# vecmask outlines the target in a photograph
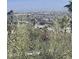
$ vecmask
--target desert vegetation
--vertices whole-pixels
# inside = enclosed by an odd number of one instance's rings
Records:
[[[72,34],[71,30],[72,28],[71,24],[72,26],[71,21],[72,21],[70,15],[69,15],[66,13],[58,14],[54,12],[51,13],[53,14],[46,14],[42,13],[42,14],[38,12],[36,14],[35,12],[33,13],[27,14],[29,13],[25,14],[17,14],[12,11],[11,11],[6,15],[8,15],[7,28],[7,38],[8,36],[7,41],[8,39],[7,43],[8,51],[7,49],[8,54],[8,56],[7,54],[8,59],[71,59],[72,57]],[[47,20],[48,18],[48,22]],[[49,16],[51,17],[48,17]],[[43,20],[45,21],[42,21]]]
[[[59,11],[50,11],[46,12],[42,11],[38,12],[34,12],[20,13],[16,13],[12,10],[7,13],[7,17],[8,15],[7,20],[7,48],[8,46],[7,50],[8,56],[7,54],[8,59],[72,59],[72,14],[71,16],[72,10],[72,3],[73,2],[69,1],[69,4],[64,6],[65,7],[67,7],[69,12],[65,11],[67,12]]]

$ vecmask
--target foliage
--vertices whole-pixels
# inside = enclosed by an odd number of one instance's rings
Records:
[[[15,31],[15,33],[11,34],[9,39],[8,37],[8,59],[71,59],[72,55],[71,56],[72,51],[71,53],[72,49],[71,51],[72,46],[71,48],[72,45],[71,40],[71,33],[66,33],[55,31],[56,32],[50,31],[52,32],[48,31],[49,36],[48,34],[49,38],[50,39],[46,41],[42,40],[42,36],[43,38],[42,34],[44,33],[43,30],[44,29],[37,29],[39,28],[36,29],[30,25],[29,24],[25,25],[27,24],[20,24],[18,25],[17,26],[17,27]],[[25,53],[33,52],[34,51],[40,51],[40,54],[38,55],[25,55]]]
[[[64,6],[65,7],[67,7],[70,13],[71,11],[72,13],[72,1],[69,1],[69,4]]]
[[[8,39],[7,43],[8,49],[7,53],[8,51],[8,59],[72,59],[72,40],[71,36],[72,38],[72,34],[71,32],[67,32],[65,31],[66,29],[67,27],[70,28],[72,23],[69,21],[71,21],[69,17],[65,16],[61,17],[56,17],[53,23],[54,24],[49,24],[49,27],[50,27],[54,30],[51,30],[51,31],[47,29],[48,27],[46,27],[39,29],[41,28],[36,28],[34,27],[35,23],[35,19],[31,19],[31,20],[34,24],[34,25],[29,23],[25,23],[15,24],[12,22],[11,23],[13,24],[8,23],[7,28],[8,26],[7,32],[8,30],[8,34],[7,37],[8,35],[7,41]],[[20,20],[20,17],[22,22],[23,20],[20,16],[19,18]],[[12,21],[12,18],[8,18],[8,20],[11,19]],[[60,31],[63,30],[64,30],[64,31]]]

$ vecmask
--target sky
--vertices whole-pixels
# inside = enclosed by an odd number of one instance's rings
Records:
[[[65,10],[64,5],[68,4],[68,1],[70,0],[7,0],[7,10],[11,10],[20,11],[31,11],[44,10],[64,10],[64,8]]]

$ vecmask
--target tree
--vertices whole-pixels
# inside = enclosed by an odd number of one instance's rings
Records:
[[[72,1],[69,1],[69,4],[64,6],[65,7],[67,7],[69,12],[73,13],[72,12]],[[70,20],[70,21],[71,33],[72,31],[72,20]],[[70,18],[72,19],[71,15]]]
[[[6,14],[10,15],[14,13],[13,10],[11,10]]]
[[[7,20],[7,26],[8,36],[12,35],[11,34],[11,32],[14,26],[12,26],[13,20],[13,14],[14,14],[13,10],[9,10],[11,11],[7,12],[7,17],[8,15]]]
[[[69,1],[69,4],[64,6],[65,7],[67,7],[70,13],[71,11],[72,13],[72,1]]]
[[[11,11],[7,12],[8,20],[7,18],[7,23],[11,23],[12,25],[14,14],[13,10],[9,10]]]

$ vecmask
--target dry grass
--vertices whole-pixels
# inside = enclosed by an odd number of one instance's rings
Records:
[[[44,30],[38,29],[40,28],[34,29],[31,25],[27,24],[22,24],[20,25],[16,25],[16,28],[15,33],[9,35],[8,38],[8,59],[72,59],[72,42],[71,38],[72,40],[71,35],[72,37],[71,33],[63,32],[61,32],[57,30],[53,32],[54,31],[48,31],[47,29],[48,36],[48,40],[42,40],[43,36],[42,35],[44,32]],[[34,51],[40,51],[40,54],[38,55],[25,55],[26,51],[28,53],[29,52],[33,52]]]

